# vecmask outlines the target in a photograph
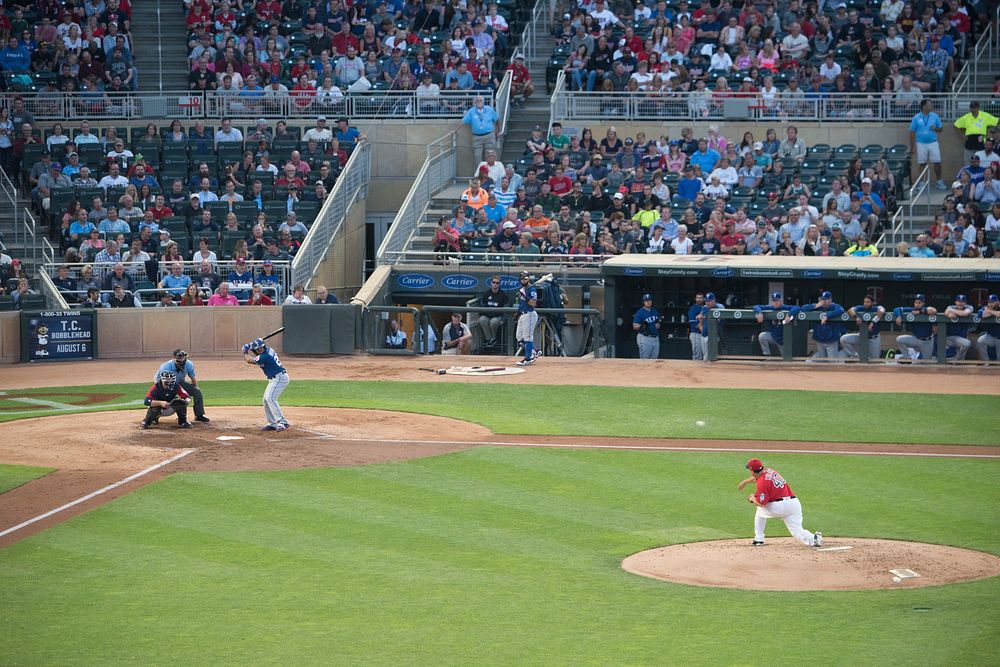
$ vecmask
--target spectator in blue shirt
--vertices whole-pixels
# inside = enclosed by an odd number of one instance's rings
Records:
[[[31,63],[31,59],[29,51],[19,43],[17,37],[11,36],[8,43],[8,47],[0,51],[0,68],[15,74],[25,74],[29,72]]]
[[[460,62],[457,68],[449,70],[445,76],[445,82],[446,86],[450,85],[452,81],[456,81],[457,85],[460,90],[471,90],[475,82],[473,76],[468,70],[465,62]]]
[[[179,262],[175,262],[171,267],[171,272],[165,276],[160,282],[158,286],[161,289],[166,289],[178,297],[182,296],[186,288],[192,281],[190,277],[182,273],[183,267]]]
[[[703,188],[705,184],[703,180],[695,176],[693,167],[689,165],[685,167],[683,177],[678,181],[677,190],[678,197],[679,196],[693,202],[697,195]]]
[[[909,257],[922,258],[931,258],[936,257],[936,253],[928,246],[928,236],[925,234],[919,234],[916,239],[916,245],[910,247],[907,252]]]
[[[933,110],[933,104],[931,100],[925,98],[921,103],[920,112],[913,117],[909,128],[911,139],[915,144],[917,163],[922,166],[930,162],[933,167],[936,179],[935,187],[940,190],[948,190],[942,179],[941,154],[938,136],[942,130],[942,123],[940,118]]]
[[[345,117],[340,117],[337,122],[337,128],[334,134],[335,138],[341,143],[347,145],[348,151],[356,143],[365,139],[365,135],[353,127],[349,126],[349,120]]]
[[[698,149],[690,158],[690,164],[700,170],[698,175],[707,176],[714,169],[721,156],[716,150],[708,148],[707,143],[703,138],[698,143]]]

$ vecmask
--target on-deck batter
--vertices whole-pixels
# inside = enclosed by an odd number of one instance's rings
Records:
[[[764,546],[766,521],[770,518],[781,518],[792,535],[807,546],[821,547],[823,542],[822,533],[818,532],[812,533],[802,528],[802,505],[782,476],[776,471],[770,468],[765,468],[759,459],[751,458],[745,466],[753,476],[740,482],[737,488],[741,490],[751,482],[756,482],[756,492],[748,497],[748,502],[757,505],[754,522],[755,536],[752,546]]]

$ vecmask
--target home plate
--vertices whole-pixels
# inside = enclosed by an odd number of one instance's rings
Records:
[[[855,548],[852,546],[838,546],[836,547],[832,547],[820,548],[814,549],[817,551],[834,551],[849,550]]]

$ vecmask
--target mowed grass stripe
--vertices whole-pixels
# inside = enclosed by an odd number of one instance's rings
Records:
[[[284,405],[381,409],[437,415],[479,423],[499,434],[518,434],[678,438],[938,444],[1000,445],[1000,429],[995,428],[993,415],[1000,413],[1000,396],[962,396],[962,419],[941,419],[941,397],[915,394],[883,394],[841,392],[725,389],[499,385],[434,382],[294,381],[281,398]],[[203,381],[207,406],[259,405],[264,385],[261,381]],[[108,402],[113,406],[144,395],[146,384],[99,385],[75,389],[80,391],[124,394]],[[71,391],[75,388],[35,389],[24,392]],[[0,413],[0,422],[18,417]],[[697,419],[707,422],[703,428],[696,425]]]
[[[859,664],[995,662],[1000,641],[999,579],[934,589],[843,593],[755,593],[673,586],[621,572],[620,557],[655,544],[751,533],[752,511],[734,485],[744,474],[740,455],[483,448],[430,459],[357,468],[235,474],[208,473],[175,475],[5,550],[0,566],[0,584],[10,602],[0,624],[12,662],[254,662],[481,663],[657,663],[666,659],[747,664],[759,661],[745,639],[762,634],[761,616],[780,612],[782,623],[766,623],[767,659],[799,660],[809,646],[836,646],[835,659]],[[995,508],[1000,505],[1000,463],[989,461],[932,461],[777,455],[765,460],[783,471],[804,499],[807,526],[823,525],[830,533],[928,539],[1000,552]],[[983,502],[979,512],[967,512],[967,497]],[[784,526],[773,521],[769,535],[784,535]]]

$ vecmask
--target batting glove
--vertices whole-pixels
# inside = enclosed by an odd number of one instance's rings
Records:
[[[248,344],[244,344],[242,347],[242,349],[243,353],[247,353],[250,349],[250,345]]]

